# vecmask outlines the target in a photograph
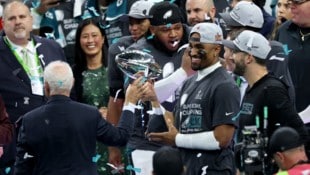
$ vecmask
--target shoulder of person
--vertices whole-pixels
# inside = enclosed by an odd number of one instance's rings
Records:
[[[287,33],[288,28],[294,27],[295,26],[294,22],[293,24],[291,20],[289,20],[287,21],[280,26],[278,30],[278,32],[281,32],[286,31]]]
[[[133,41],[131,36],[124,36],[120,38],[119,38],[117,42],[110,45],[109,50],[108,48],[109,52],[113,52],[117,51],[117,52],[125,50],[125,49],[133,43],[135,42]]]
[[[143,38],[140,39],[136,42],[135,42],[128,47],[127,50],[142,49],[148,49],[151,45],[151,44],[147,42],[147,39],[143,37]]]
[[[47,39],[47,38],[36,35],[32,35],[32,37],[36,43],[49,44],[57,47],[61,47],[60,46],[55,40],[51,39]]]
[[[283,88],[287,89],[288,87],[283,81],[274,75],[272,74],[268,74],[268,75],[265,81],[265,85],[267,88],[270,87]]]

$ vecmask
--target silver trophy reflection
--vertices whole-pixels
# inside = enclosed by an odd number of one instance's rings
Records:
[[[132,79],[136,79],[137,73],[141,73],[142,72],[144,77],[142,81],[144,82],[148,80],[154,80],[161,76],[162,74],[162,70],[159,64],[156,63],[152,55],[149,54],[145,52],[138,50],[130,50],[121,53],[117,55],[115,60],[118,66],[122,72]],[[150,129],[150,126],[147,126],[149,120],[149,116],[146,112],[151,109],[150,102],[143,102],[140,100],[137,105],[140,107],[139,113],[141,114],[141,125],[144,130],[145,131]],[[161,124],[159,125],[162,125],[162,121]]]
[[[117,55],[115,60],[117,64],[121,71],[127,75],[129,77],[133,79],[134,79],[138,78],[135,76],[138,72],[142,72],[145,79],[143,80],[151,79],[155,79],[161,76],[162,72],[162,70],[159,65],[155,61],[152,55],[149,54],[145,52],[137,50],[130,50],[121,53]]]

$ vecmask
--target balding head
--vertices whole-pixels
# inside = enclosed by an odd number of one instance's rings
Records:
[[[46,96],[57,95],[64,95],[69,96],[70,94],[71,89],[73,85],[74,80],[72,70],[68,63],[61,61],[54,61],[47,65],[44,71],[44,76],[45,90]]]
[[[28,7],[20,1],[10,1],[5,5],[3,15],[3,28],[6,35],[14,44],[22,46],[28,45],[27,44],[30,37],[30,33],[32,30],[33,19],[30,13],[30,11]]]

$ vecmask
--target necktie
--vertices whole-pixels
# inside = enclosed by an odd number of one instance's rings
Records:
[[[24,49],[21,51],[22,53],[23,60],[26,66],[28,67],[29,71],[30,72],[26,72],[30,75],[28,76],[39,76],[39,68],[34,58],[31,58],[31,57],[28,52],[27,49]]]

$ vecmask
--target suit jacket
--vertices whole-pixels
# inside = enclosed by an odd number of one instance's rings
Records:
[[[44,96],[32,95],[30,80],[26,72],[18,61],[9,47],[5,42],[3,36],[0,39],[0,78],[0,93],[2,94],[10,119],[14,122],[22,115],[31,110],[43,104],[46,100]],[[37,47],[37,54],[39,58],[41,64],[43,68],[49,63],[56,60],[61,60],[65,61],[65,56],[62,48],[55,41],[48,39],[36,36],[32,36],[34,42]]]
[[[118,127],[115,127],[103,119],[97,108],[89,105],[80,103],[72,100],[68,97],[60,95],[56,95],[51,97],[47,104],[40,107],[30,112],[23,116],[22,123],[19,133],[17,147],[17,155],[15,167],[15,174],[18,175],[82,175],[97,175],[96,161],[93,160],[96,155],[96,139],[101,142],[110,146],[124,146],[129,138],[129,134],[133,128],[134,119],[133,112],[128,110],[124,110]]]
[[[16,122],[22,115],[31,110],[45,103],[47,99],[43,96],[35,95],[32,94],[30,80],[27,74],[9,47],[5,42],[3,37],[0,37],[0,92],[2,95],[6,108],[9,117],[12,122]],[[40,62],[43,68],[49,63],[56,60],[61,60],[66,61],[65,56],[62,48],[54,41],[49,39],[43,38],[36,36],[31,37],[34,41],[36,48],[38,57],[40,58]],[[15,157],[15,149],[16,137],[14,136],[11,145],[5,146],[4,154],[0,160],[0,167],[8,166],[13,164]]]

